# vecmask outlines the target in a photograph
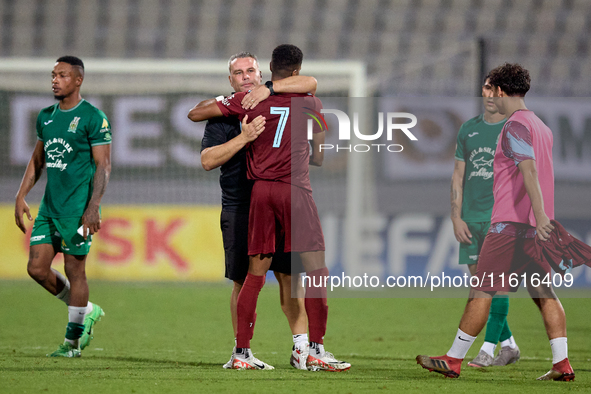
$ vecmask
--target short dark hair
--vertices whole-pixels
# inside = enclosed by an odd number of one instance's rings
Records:
[[[59,58],[58,58],[56,62],[62,62],[75,66],[81,67],[82,70],[84,70],[84,64],[80,58],[73,56],[63,56]]]
[[[240,52],[233,55],[229,58],[228,65],[229,69],[231,68],[231,64],[235,59],[242,58],[253,58],[255,61],[258,68],[259,64],[257,56],[247,51],[242,51],[244,52]]]
[[[528,70],[524,69],[520,64],[516,63],[514,64],[506,63],[501,66],[498,66],[489,73],[490,84],[494,86],[500,87],[503,92],[510,96],[519,96],[523,97],[529,91],[531,79]]]
[[[287,74],[283,76],[289,76],[293,71],[301,66],[303,59],[303,53],[297,46],[288,44],[278,45],[273,51],[272,56],[273,71],[282,74]]]
[[[78,68],[79,75],[83,78],[84,78],[84,65],[83,61],[79,58],[74,56],[63,56],[59,58],[58,58],[56,62],[63,62],[71,65],[74,67]]]

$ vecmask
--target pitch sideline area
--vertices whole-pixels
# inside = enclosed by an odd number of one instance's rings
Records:
[[[291,333],[279,306],[278,287],[269,284],[261,291],[256,329],[252,347],[258,358],[275,366],[275,371],[226,371],[220,366],[229,359],[233,344],[229,312],[230,286],[202,284],[138,284],[103,282],[90,282],[91,300],[104,308],[106,316],[95,328],[95,337],[80,359],[51,359],[44,357],[62,342],[67,320],[67,308],[31,281],[0,281],[0,392],[14,393],[48,391],[62,394],[84,392],[104,393],[185,392],[222,392],[285,393],[300,392],[307,386],[317,392],[449,391],[454,393],[473,392],[553,392],[557,390],[588,391],[591,386],[591,337],[589,333],[591,298],[563,298],[569,335],[569,357],[576,373],[576,382],[539,382],[534,379],[551,368],[551,352],[538,311],[531,300],[517,299],[511,301],[509,320],[523,357],[517,364],[503,368],[472,369],[463,364],[462,376],[455,381],[421,369],[413,360],[417,354],[441,355],[447,351],[457,327],[466,299],[411,299],[363,298],[329,299],[329,324],[325,342],[327,349],[353,365],[350,371],[338,374],[298,371],[290,367]],[[467,361],[476,356],[484,337],[482,333],[468,354]]]

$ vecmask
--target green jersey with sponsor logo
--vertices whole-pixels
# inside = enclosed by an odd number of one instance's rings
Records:
[[[36,125],[37,137],[44,144],[44,148],[47,172],[47,183],[44,196],[38,214],[48,217],[58,218],[73,217],[81,217],[91,197],[93,188],[93,179],[96,167],[92,154],[92,147],[111,143],[111,128],[108,120],[104,113],[83,99],[75,107],[68,110],[61,110],[58,103],[44,109],[39,113]]]
[[[455,159],[466,162],[464,181],[462,208],[462,219],[467,222],[479,222],[490,221],[494,202],[493,191],[493,162],[498,139],[505,122],[505,118],[500,122],[491,124],[484,121],[484,115],[480,115],[469,120],[462,125],[458,133]]]

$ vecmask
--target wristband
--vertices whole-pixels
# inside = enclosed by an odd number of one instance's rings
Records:
[[[266,83],[265,81],[265,86],[270,90],[270,94],[271,96],[275,94],[273,87],[273,82],[271,81],[267,81]]]

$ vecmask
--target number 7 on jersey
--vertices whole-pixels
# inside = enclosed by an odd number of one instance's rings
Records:
[[[279,148],[281,143],[282,136],[289,116],[290,108],[288,107],[270,107],[270,114],[281,114],[278,124],[273,144],[273,148]]]

